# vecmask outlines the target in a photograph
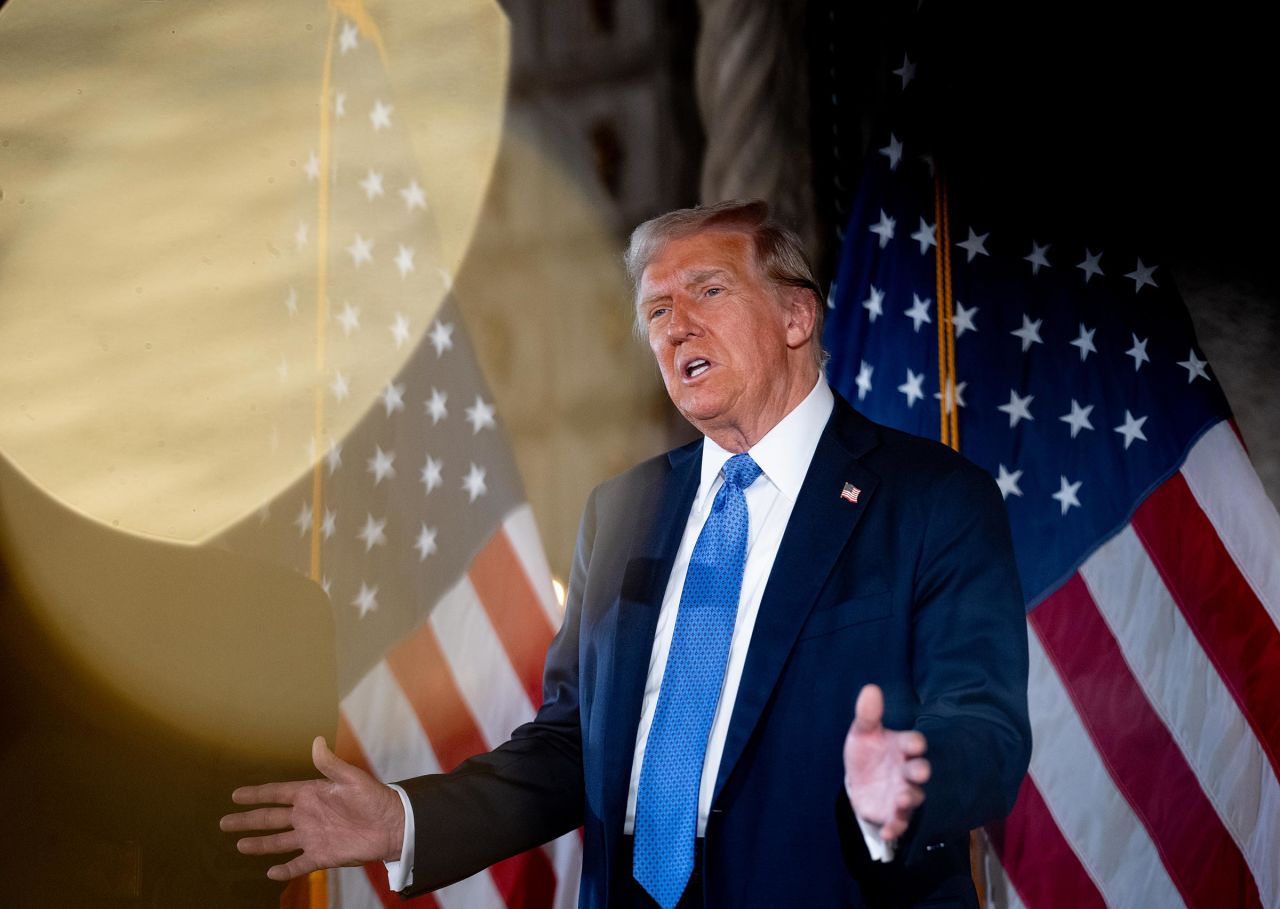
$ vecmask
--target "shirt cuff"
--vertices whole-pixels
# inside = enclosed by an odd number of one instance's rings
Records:
[[[413,845],[415,841],[415,828],[413,811],[406,792],[398,785],[388,784],[399,796],[404,812],[404,837],[399,860],[384,862],[387,872],[389,890],[399,892],[413,883]]]
[[[880,830],[879,826],[866,821],[854,814],[865,841],[869,854],[873,861],[887,863],[893,860],[895,853],[895,841],[885,841],[880,835]]]

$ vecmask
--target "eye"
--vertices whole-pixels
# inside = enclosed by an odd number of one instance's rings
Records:
[[[713,286],[707,288],[704,292],[704,296],[717,296],[723,293],[723,288],[718,286]]]
[[[664,314],[669,311],[667,307],[654,307],[649,311],[648,318],[651,321]]]

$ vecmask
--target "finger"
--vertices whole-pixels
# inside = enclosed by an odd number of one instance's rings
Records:
[[[923,734],[913,729],[896,733],[898,747],[904,755],[910,758],[915,758],[927,753],[927,740]]]
[[[272,880],[281,882],[290,880],[308,874],[313,871],[318,870],[321,866],[313,860],[309,859],[304,853],[286,863],[273,866],[268,870],[267,875]]]
[[[914,758],[907,762],[904,768],[904,777],[912,783],[922,784],[928,781],[931,776],[931,766],[928,760],[923,758]]]
[[[293,804],[297,792],[305,784],[299,780],[291,782],[274,783],[236,788],[232,794],[232,801],[237,804],[266,804],[289,805]]]
[[[281,830],[291,826],[291,808],[273,807],[226,815],[220,819],[219,826],[222,831],[272,830]]]
[[[324,736],[318,736],[313,740],[312,749],[312,757],[314,765],[318,771],[331,781],[337,783],[350,781],[356,768],[339,758],[329,749]]]
[[[923,790],[915,786],[910,786],[899,792],[894,799],[896,812],[909,814],[923,802],[925,797]]]
[[[243,838],[237,841],[237,848],[240,853],[253,855],[272,854],[294,851],[301,848],[300,841],[300,834],[296,831],[290,830],[285,832],[263,836]]]
[[[851,732],[864,734],[874,732],[880,729],[883,716],[884,705],[883,694],[880,688],[872,683],[863,687],[858,696],[855,707],[855,718]]]

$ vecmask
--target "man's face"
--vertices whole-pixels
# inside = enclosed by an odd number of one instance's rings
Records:
[[[639,315],[670,397],[679,411],[697,428],[732,450],[745,450],[802,399],[817,378],[807,347],[812,325],[811,308],[788,289],[780,289],[759,272],[750,238],[746,234],[726,231],[707,231],[667,242],[642,272],[638,298]]]

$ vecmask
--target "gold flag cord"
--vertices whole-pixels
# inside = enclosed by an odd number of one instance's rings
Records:
[[[946,185],[940,170],[935,170],[935,225],[937,248],[935,257],[938,343],[940,419],[940,440],[955,450],[960,450],[958,428],[958,402],[956,390],[955,359],[954,303],[952,295],[949,210]]]

